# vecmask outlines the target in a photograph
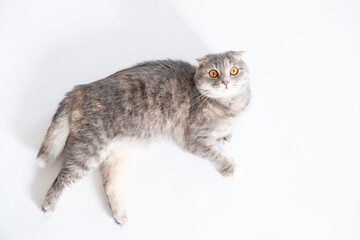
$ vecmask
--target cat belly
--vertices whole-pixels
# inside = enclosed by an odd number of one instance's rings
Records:
[[[123,158],[123,159],[132,157],[148,146],[149,144],[147,141],[130,138],[115,138],[107,143],[105,147],[99,152],[99,157],[101,162],[108,161],[112,161],[117,158]]]

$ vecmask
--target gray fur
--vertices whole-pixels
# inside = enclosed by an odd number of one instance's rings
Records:
[[[55,160],[61,152],[63,167],[47,194],[43,206],[43,211],[49,214],[54,210],[57,202],[64,188],[72,184],[92,170],[109,161],[107,157],[102,157],[101,153],[108,144],[115,139],[146,142],[158,139],[169,139],[183,149],[196,155],[210,160],[221,174],[225,176],[232,175],[235,169],[235,165],[231,157],[216,145],[216,141],[224,142],[230,140],[233,128],[240,114],[248,105],[250,98],[250,91],[247,75],[248,69],[241,58],[242,52],[229,51],[221,54],[210,54],[198,60],[199,68],[182,61],[166,60],[145,62],[118,72],[105,78],[89,84],[79,85],[66,95],[59,107],[38,154],[38,159],[45,165],[48,161]],[[49,151],[57,144],[57,134],[61,131],[59,121],[65,119],[68,124],[68,135],[61,151],[54,153]],[[219,74],[218,78],[210,78],[209,71],[213,69],[217,70]],[[236,67],[240,69],[239,73],[234,76],[229,75],[231,67]],[[229,80],[228,89],[225,89],[224,80]]]

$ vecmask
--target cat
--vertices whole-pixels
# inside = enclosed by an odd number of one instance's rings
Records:
[[[231,176],[235,170],[235,164],[232,158],[220,148],[217,142],[225,143],[231,140],[232,131],[242,111],[248,106],[251,95],[248,76],[248,68],[242,58],[243,51],[228,51],[223,53],[209,54],[197,60],[198,67],[179,60],[169,60],[148,61],[120,71],[103,79],[87,84],[75,86],[60,103],[37,156],[38,166],[43,167],[60,157],[62,163],[62,167],[57,177],[48,191],[41,209],[47,216],[52,214],[63,191],[91,171],[99,167],[101,171],[105,191],[116,222],[122,225],[127,221],[123,200],[124,179],[128,163],[125,153],[134,146],[160,139],[170,140],[181,148],[197,156],[210,160],[223,176]]]

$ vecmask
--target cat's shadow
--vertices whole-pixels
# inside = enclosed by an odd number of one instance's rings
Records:
[[[59,41],[40,55],[44,56],[39,62],[31,63],[34,67],[34,74],[29,76],[29,82],[20,99],[21,105],[13,122],[13,128],[14,133],[26,147],[30,147],[34,152],[34,166],[36,153],[40,145],[58,104],[66,92],[76,85],[91,82],[107,76],[121,69],[141,61],[153,59],[176,58],[195,62],[195,58],[210,52],[208,48],[180,15],[170,1],[163,0],[147,1],[129,0],[114,3],[119,4],[118,11],[112,11],[119,15],[119,22],[126,18],[129,24],[118,24],[110,31],[108,26],[103,28],[109,30],[95,30],[86,32],[79,32],[77,36],[73,36],[74,41],[66,44]],[[56,163],[44,169],[36,169],[35,177],[31,185],[31,197],[34,203],[40,207],[48,189],[56,177],[60,169],[60,163]],[[99,174],[95,173],[91,176],[95,184],[100,197],[106,211],[110,212]]]

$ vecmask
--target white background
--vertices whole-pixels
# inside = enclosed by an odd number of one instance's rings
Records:
[[[175,1],[107,0],[103,1],[79,0],[48,1],[2,0],[0,4],[0,36],[1,130],[0,139],[1,157],[0,188],[0,239],[267,239],[317,239],[359,240],[360,235],[360,4],[358,0],[325,1],[245,0],[199,1],[189,0]],[[143,60],[173,58],[186,60],[196,64],[195,58],[207,54],[231,49],[248,51],[245,57],[251,71],[253,98],[251,108],[241,121],[227,150],[234,156],[238,166],[237,176],[230,178],[222,178],[209,162],[193,156],[167,144],[156,145],[145,150],[133,162],[126,195],[129,222],[124,228],[115,224],[108,208],[99,173],[94,172],[76,184],[64,194],[54,215],[47,219],[40,210],[40,204],[60,168],[58,163],[42,171],[36,167],[35,156],[59,101],[74,85],[94,81]]]

